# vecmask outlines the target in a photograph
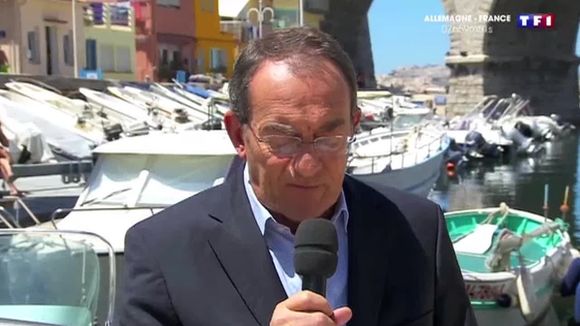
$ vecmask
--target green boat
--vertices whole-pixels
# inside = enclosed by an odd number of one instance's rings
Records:
[[[559,286],[569,264],[577,253],[571,246],[566,223],[559,219],[552,220],[536,214],[508,208],[504,203],[498,208],[490,208],[458,211],[445,214],[447,226],[463,276],[466,288],[479,324],[497,326],[506,325],[513,326],[534,324],[544,319],[551,307],[551,300],[555,287]]]

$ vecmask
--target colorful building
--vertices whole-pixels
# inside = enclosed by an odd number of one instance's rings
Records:
[[[1,0],[0,5],[0,70],[11,73],[20,74],[75,76],[74,66],[73,25],[77,26],[76,38],[78,47],[77,56],[77,64],[80,70],[84,65],[84,47],[79,45],[84,43],[82,6],[76,5],[75,16],[76,24],[73,24],[73,6],[71,1],[55,0]]]
[[[244,46],[251,40],[259,36],[258,29],[259,21],[255,10],[250,9],[260,9],[260,0],[220,0],[220,11],[222,30],[233,33],[238,42],[240,48]],[[265,35],[274,29],[285,28],[299,26],[300,20],[299,0],[261,0],[262,8],[271,8],[274,14],[273,18],[269,11],[264,11],[262,26],[262,34]],[[320,28],[320,23],[324,21],[325,15],[329,8],[329,0],[303,0],[303,13],[304,25],[316,28]]]
[[[85,64],[84,68],[88,70],[101,70],[104,78],[109,79],[128,80],[132,81],[136,79],[136,49],[134,16],[132,8],[128,1],[108,4],[97,2],[83,5],[84,15],[84,31],[85,41],[82,46],[85,48]]]
[[[135,11],[137,78],[141,80],[169,80],[174,77],[177,70],[184,70],[193,73],[196,67],[195,61],[196,57],[194,11],[194,0],[140,0],[132,3]]]
[[[194,17],[195,26],[196,54],[196,66],[195,73],[221,73],[230,77],[233,70],[233,66],[237,53],[238,41],[233,34],[227,31],[222,31],[220,24],[219,5],[219,0],[195,0]]]
[[[298,0],[272,0],[275,14],[274,28],[285,28],[299,26],[300,21],[299,19],[300,13],[299,9],[300,1]],[[320,29],[320,24],[324,19],[324,14],[328,11],[329,5],[329,0],[303,0],[303,19],[304,25]]]
[[[222,31],[232,34],[238,43],[235,51],[236,57],[240,50],[252,39],[259,37],[258,18],[255,11],[248,15],[251,8],[259,9],[259,0],[220,0],[219,7],[220,22]],[[270,32],[273,28],[273,21],[269,12],[265,14],[262,26],[262,32],[264,35]],[[262,8],[270,7],[271,9],[273,0],[262,0]]]

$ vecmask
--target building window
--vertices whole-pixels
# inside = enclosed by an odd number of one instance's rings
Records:
[[[109,72],[114,71],[115,67],[114,62],[115,57],[114,54],[114,48],[112,45],[108,45],[102,44],[100,47],[99,60],[101,70]]]
[[[109,8],[110,16],[110,20],[112,25],[123,26],[130,26],[129,21],[130,17],[129,12],[130,8],[126,5],[122,5],[118,4],[120,5],[110,5]]]
[[[181,56],[179,51],[173,51],[172,56],[172,64],[175,65],[181,65]]]
[[[162,49],[161,52],[161,64],[163,65],[167,65],[169,63],[168,58],[168,50],[166,49]]]
[[[65,64],[69,66],[73,66],[74,64],[74,55],[72,32],[69,31],[69,33],[63,36],[63,44],[64,60]]]
[[[157,0],[157,5],[163,6],[180,7],[180,0]]]
[[[115,48],[116,67],[115,71],[120,72],[132,72],[131,54],[130,49],[129,47],[124,46],[120,46]]]
[[[220,48],[212,48],[210,52],[211,61],[210,64],[210,72],[219,73],[225,73],[227,70],[227,59],[225,50]]]
[[[196,73],[204,73],[206,68],[205,65],[205,55],[204,51],[199,51],[196,60],[196,64],[197,66]]]
[[[204,11],[210,12],[214,12],[215,7],[214,2],[214,0],[201,0],[201,9]]]
[[[298,26],[299,22],[298,11],[291,9],[275,9],[274,12],[275,19],[274,22],[274,28],[286,28],[296,26]]]
[[[40,64],[39,45],[39,41],[38,30],[36,30],[27,33],[27,54],[28,62],[31,63],[36,64]]]
[[[96,70],[97,68],[97,44],[96,40],[92,39],[88,39],[85,41],[86,55],[86,69],[91,70]]]

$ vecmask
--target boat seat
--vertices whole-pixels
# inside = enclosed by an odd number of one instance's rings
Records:
[[[487,252],[491,248],[493,241],[494,234],[498,227],[497,225],[491,224],[483,224],[481,225],[477,225],[475,229],[464,237],[460,239],[454,243],[454,248],[456,252],[461,252],[481,255]]]

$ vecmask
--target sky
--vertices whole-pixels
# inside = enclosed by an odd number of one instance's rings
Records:
[[[425,15],[434,15],[445,14],[441,0],[374,0],[369,12],[369,26],[376,74],[386,74],[394,69],[405,66],[435,64],[444,64],[444,57],[449,48],[449,37],[441,31],[441,23],[428,23],[424,22]],[[576,53],[580,55],[580,39],[577,43]]]

